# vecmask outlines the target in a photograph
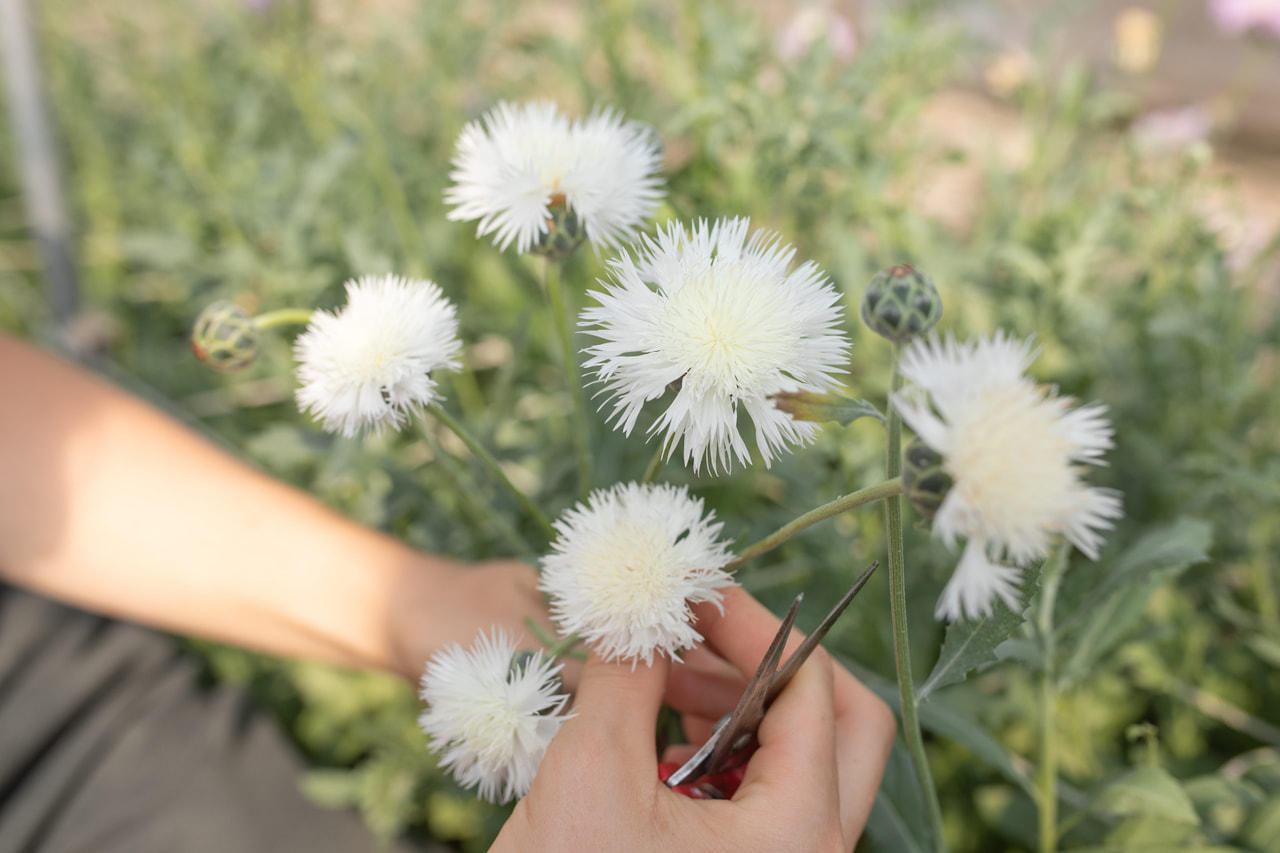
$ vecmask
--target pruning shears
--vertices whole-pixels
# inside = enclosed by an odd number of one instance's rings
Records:
[[[659,766],[660,776],[668,787],[695,799],[726,799],[732,797],[741,781],[748,761],[758,745],[757,732],[768,707],[799,670],[879,565],[877,560],[863,573],[782,667],[778,666],[803,596],[797,595],[765,655],[733,712],[721,718],[705,744],[685,764],[664,763]]]

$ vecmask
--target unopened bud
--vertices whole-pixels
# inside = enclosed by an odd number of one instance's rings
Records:
[[[547,223],[547,232],[538,236],[530,251],[554,261],[561,261],[569,257],[579,248],[586,238],[585,228],[576,212],[569,207],[563,194],[558,193],[552,196]]]
[[[255,361],[259,353],[259,332],[254,319],[232,302],[222,301],[209,305],[201,312],[194,325],[191,337],[191,349],[198,358],[217,370],[230,372],[245,369]]]
[[[927,332],[935,326],[942,314],[942,303],[936,287],[930,279],[909,265],[904,264],[892,267],[877,274],[866,290],[861,305],[861,316],[865,324],[874,332],[895,343],[902,343]]]
[[[902,473],[904,493],[917,512],[925,518],[932,520],[952,487],[953,478],[943,469],[943,456],[916,437],[908,445],[904,454],[904,464]]]
[[[883,423],[885,419],[875,406],[864,400],[850,398],[837,392],[821,393],[806,391],[780,392],[771,396],[777,409],[790,415],[796,420],[815,422],[832,422],[847,426],[862,417],[874,417]]]

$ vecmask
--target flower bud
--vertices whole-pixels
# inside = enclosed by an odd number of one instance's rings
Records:
[[[868,286],[861,304],[861,318],[870,329],[888,340],[901,344],[932,329],[941,317],[942,303],[936,287],[930,279],[909,265],[904,264],[892,267],[877,274]]]
[[[585,229],[576,212],[569,208],[563,194],[553,194],[551,201],[547,223],[547,232],[536,237],[530,252],[546,257],[553,261],[561,261],[573,254],[586,239]]]
[[[229,372],[245,369],[255,361],[259,353],[259,332],[254,319],[232,302],[220,301],[207,306],[198,317],[194,325],[191,337],[191,349],[198,358],[217,370]]]
[[[908,445],[905,451],[902,476],[905,495],[917,512],[925,518],[932,520],[952,487],[953,478],[943,469],[943,456],[916,437]]]

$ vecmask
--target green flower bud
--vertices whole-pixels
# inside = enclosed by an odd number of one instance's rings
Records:
[[[259,331],[254,319],[232,302],[220,301],[207,306],[198,317],[194,325],[191,337],[191,349],[198,358],[217,370],[229,372],[245,369],[255,361],[259,353]]]
[[[953,484],[953,478],[943,469],[943,456],[916,437],[908,445],[905,451],[902,476],[905,495],[919,514],[928,519],[933,519]]]
[[[537,238],[530,251],[554,261],[562,261],[574,253],[586,239],[586,233],[581,221],[575,212],[569,208],[563,194],[554,194],[551,199],[550,216],[547,221],[548,231]]]
[[[886,339],[900,344],[927,332],[935,326],[941,316],[943,306],[936,287],[930,279],[909,265],[903,264],[892,267],[877,274],[868,286],[861,304],[861,317],[869,328]]]

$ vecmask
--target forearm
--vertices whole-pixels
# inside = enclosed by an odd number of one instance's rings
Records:
[[[419,554],[391,538],[352,523],[305,495],[262,475],[132,397],[29,346],[0,336],[0,572],[6,579],[76,605],[164,628],[280,653],[349,664],[408,670],[394,632],[395,613],[411,599],[443,598],[458,571],[451,562]],[[444,640],[454,628],[441,625]]]

